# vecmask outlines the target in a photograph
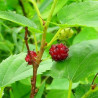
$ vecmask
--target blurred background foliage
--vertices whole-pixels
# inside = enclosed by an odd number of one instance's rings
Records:
[[[24,40],[24,31],[25,33],[24,27],[20,26],[15,23],[1,19],[0,20],[0,62],[1,62],[5,59],[11,55],[18,54],[22,52],[27,52]],[[36,97],[37,98],[61,98],[66,98],[68,91],[68,80],[66,79],[53,79],[53,78],[49,76],[48,71],[47,71],[42,74],[39,74],[37,78],[37,87],[39,88],[39,92]],[[34,21],[40,30],[40,25],[36,12],[34,9],[33,5],[27,0],[0,0],[0,11],[6,11],[10,12],[17,13],[26,17]],[[83,41],[88,40],[98,39],[98,28],[96,27],[72,27],[74,28],[70,28],[74,31],[74,33],[71,38],[66,39],[68,40],[62,40],[58,39],[53,43],[59,43],[61,42],[65,44],[66,43],[69,48],[71,45],[79,43]],[[30,79],[30,77],[27,78],[19,81],[18,81],[4,88],[4,91],[3,98],[29,98],[31,86]],[[53,15],[52,20],[48,29],[48,31],[46,39],[47,43],[50,42],[53,37],[58,29],[58,26],[55,26],[54,23],[60,23],[56,13],[64,6],[68,5],[75,2],[93,1],[97,1],[95,0],[59,0],[58,6],[56,9],[54,14]],[[86,92],[88,91],[90,87],[90,83],[91,83],[95,73],[93,73],[93,74],[86,78],[87,79],[82,80],[77,83],[73,84],[73,96],[71,97],[80,98]],[[42,19],[46,20],[47,17],[49,13],[53,0],[36,0],[37,4],[42,15]],[[32,32],[29,32],[29,41],[30,49],[32,50],[34,49],[35,51],[34,38]],[[42,34],[38,32],[39,33],[35,33],[38,42],[38,46],[40,46],[40,45]],[[49,48],[48,48],[45,53],[43,58],[45,58],[49,57],[49,53],[48,52]],[[92,94],[87,98],[98,98],[98,97],[92,97],[96,94]],[[97,78],[95,82],[98,83],[98,79]],[[98,96],[98,92],[93,92],[97,94]]]

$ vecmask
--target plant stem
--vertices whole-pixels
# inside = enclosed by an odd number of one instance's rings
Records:
[[[33,5],[36,11],[40,22],[43,29],[43,20],[41,19],[41,15],[36,3],[34,0],[29,0]]]
[[[57,38],[57,37],[61,31],[62,29],[61,27],[52,39],[48,44],[46,48],[50,46]]]
[[[42,57],[42,56],[44,52],[44,48],[46,45],[46,35],[47,29],[49,25],[49,21],[51,20],[54,9],[58,0],[54,0],[54,2],[50,11],[50,13],[47,19],[46,24],[43,24],[44,28],[43,27],[43,32],[44,32],[42,36],[41,47],[39,53],[38,53],[36,58],[36,62],[33,61],[30,53],[29,47],[27,41],[27,36],[28,30],[26,26],[25,31],[25,41],[27,48],[28,52],[30,56],[31,61],[33,66],[33,76],[31,80],[32,87],[31,91],[31,95],[30,98],[34,98],[35,94],[36,80],[37,72],[37,68],[38,68],[40,63],[42,60],[41,61]],[[31,0],[28,0],[33,3],[39,17],[41,16],[39,11],[37,7],[35,2]],[[41,21],[43,20],[40,21],[42,25],[42,23]]]
[[[32,34],[33,34],[35,46],[36,48],[35,47],[36,51],[37,52],[38,52],[38,48],[37,41],[35,34],[35,32],[32,32],[31,28],[30,30]]]
[[[42,36],[41,47],[39,53],[37,57],[37,59],[38,65],[40,63],[42,56],[44,52],[44,48],[46,45],[46,35],[48,27],[52,17],[53,12],[55,8],[56,4],[58,0],[54,0],[53,4],[51,8],[50,13],[44,26],[43,32],[44,32]]]
[[[37,41],[35,34],[35,32],[33,32],[34,42],[35,42],[36,52],[38,52],[38,48]]]
[[[50,20],[51,22],[51,18],[55,8],[56,4],[58,0],[54,0],[54,2],[51,8],[50,13],[47,19],[45,26],[48,27],[49,25]]]
[[[86,98],[92,93],[96,91],[98,91],[98,87],[97,87],[93,90],[90,88],[91,89],[80,98]]]
[[[37,71],[37,67],[33,65],[33,76],[31,80],[31,84],[32,86],[30,98],[34,98],[35,94],[36,82]],[[36,65],[36,64],[35,63],[35,65]]]
[[[4,87],[1,87],[0,94],[0,98],[2,98]]]
[[[25,43],[28,51],[29,57],[30,55],[30,59],[32,63],[33,69],[33,77],[31,79],[31,84],[32,86],[30,98],[34,98],[35,94],[36,81],[37,71],[38,66],[37,62],[34,61],[31,55],[28,43],[28,38],[27,37],[28,33],[28,29],[29,28],[25,27]]]
[[[91,85],[93,85],[96,78],[98,74],[98,73],[97,73],[94,78]]]
[[[72,81],[70,79],[69,84],[69,89],[68,94],[68,98],[71,98],[71,91],[72,85]]]

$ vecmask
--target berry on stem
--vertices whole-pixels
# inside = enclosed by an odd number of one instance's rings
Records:
[[[52,59],[56,61],[60,61],[66,59],[68,57],[68,53],[69,49],[67,48],[68,47],[63,44],[61,42],[60,44],[52,45],[49,51],[50,56],[51,54]]]
[[[29,65],[32,65],[32,61],[31,61],[29,53],[28,53],[25,58],[25,61],[28,62]],[[34,58],[37,56],[36,52],[32,51],[30,51],[30,53],[32,57],[32,58],[35,62],[36,59]]]

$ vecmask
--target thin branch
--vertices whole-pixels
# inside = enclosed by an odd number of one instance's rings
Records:
[[[98,73],[97,73],[94,78],[91,85],[93,85],[96,78],[98,74]]]
[[[28,29],[29,28],[25,27],[25,36],[24,40],[25,38],[25,42],[28,52],[28,53],[30,57],[31,63],[32,61],[33,71],[33,77],[31,79],[31,86],[32,84],[31,94],[30,98],[34,98],[35,94],[36,81],[37,71],[38,66],[37,68],[38,65],[37,62],[34,61],[30,53],[30,49],[29,48],[27,34],[28,36]]]
[[[36,63],[33,61],[31,55],[30,56],[30,57],[32,61],[33,67],[33,76],[31,80],[32,89],[31,90],[31,94],[30,98],[34,98],[36,91],[35,93],[36,80],[37,72],[37,68],[38,68],[40,63],[42,60],[41,59],[44,52],[44,48],[47,44],[46,43],[46,35],[47,29],[49,25],[50,20],[51,20],[54,9],[58,0],[54,0],[54,2],[50,11],[50,13],[47,19],[47,23],[46,21],[45,25],[42,26],[44,26],[43,31],[44,32],[42,36],[41,47],[39,52],[36,58]],[[27,39],[28,30],[26,26],[25,31],[26,29],[25,36],[25,40],[28,52],[30,54],[30,52],[28,44]],[[34,4],[35,8],[40,19],[41,25],[42,23],[42,21],[40,17],[41,17],[39,10],[36,5],[36,3],[31,0],[28,1],[30,1]]]

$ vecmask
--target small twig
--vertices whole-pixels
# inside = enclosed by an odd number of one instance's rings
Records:
[[[30,49],[29,48],[27,34],[28,36],[28,27],[25,27],[25,39],[24,37],[25,42],[28,52],[29,55],[31,60],[32,64],[34,64],[34,59],[33,61],[32,57],[30,53]]]
[[[96,78],[98,74],[98,73],[97,73],[94,78],[91,85],[93,85]]]
[[[97,73],[94,78],[91,85],[91,89],[94,90],[97,84],[94,84],[94,82],[98,74],[98,73]]]

